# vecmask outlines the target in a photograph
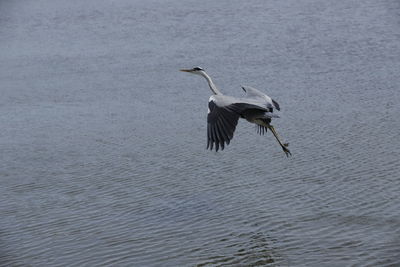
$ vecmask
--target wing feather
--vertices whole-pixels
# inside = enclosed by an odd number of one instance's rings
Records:
[[[215,126],[211,128],[214,142],[216,151],[220,150],[219,149],[219,140],[216,135],[216,128]]]
[[[278,103],[279,102],[277,102],[273,99],[271,99],[274,106],[278,111],[280,111],[280,107]]]
[[[228,145],[233,137],[240,115],[241,114],[237,112],[237,108],[233,104],[221,107],[216,104],[215,98],[211,97],[209,104],[209,109],[210,111],[207,118],[207,130],[208,134],[207,147],[208,149],[212,150],[215,145],[216,152],[221,148],[222,151],[225,147],[225,143]]]
[[[230,142],[228,141],[232,138],[228,137],[230,136],[227,132],[227,128],[224,123],[222,118],[220,116],[217,121],[217,125],[220,131],[223,136],[225,142]]]
[[[252,87],[248,86],[242,86],[243,91],[247,92],[246,93],[246,96],[250,98],[261,99],[264,101],[267,101],[264,103],[268,106],[267,107],[275,108],[279,111],[280,111],[280,107],[277,101],[276,101],[264,93]]]

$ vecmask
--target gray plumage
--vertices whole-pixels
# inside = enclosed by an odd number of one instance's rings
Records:
[[[220,91],[215,85],[210,77],[201,67],[197,67],[190,69],[182,69],[181,71],[199,75],[206,79],[213,94],[209,99],[207,122],[207,148],[211,150],[215,149],[217,151],[221,148],[222,151],[233,137],[239,118],[243,118],[252,123],[257,124],[259,134],[264,134],[269,128],[287,156],[292,155],[287,148],[288,144],[282,144],[274,128],[270,123],[273,118],[278,118],[280,117],[273,113],[275,109],[279,111],[280,107],[277,102],[267,95],[256,89],[249,86],[242,86],[242,89],[246,92],[246,96],[240,98],[224,95]]]

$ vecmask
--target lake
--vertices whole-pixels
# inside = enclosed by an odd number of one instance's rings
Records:
[[[400,266],[400,16],[400,3],[394,0],[362,0],[317,1],[309,0],[191,1],[127,1],[60,1],[41,0],[37,1],[1,1],[0,6],[0,180],[0,266]],[[196,66],[203,67],[224,94],[243,96],[240,85],[254,86],[278,101],[282,109],[273,124],[294,155],[287,158],[270,132],[263,136],[258,135],[254,126],[245,121],[240,121],[231,144],[219,152],[207,151],[207,102],[211,93],[204,79],[178,70]]]

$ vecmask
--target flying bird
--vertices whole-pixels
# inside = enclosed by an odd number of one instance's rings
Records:
[[[199,75],[205,78],[213,94],[209,97],[207,123],[207,149],[218,151],[219,149],[223,150],[225,146],[229,144],[232,138],[238,122],[239,118],[244,118],[249,122],[257,125],[259,134],[263,134],[269,129],[272,133],[287,156],[292,156],[288,148],[288,143],[282,143],[275,129],[271,124],[271,119],[280,117],[273,113],[275,109],[279,111],[280,107],[278,103],[270,97],[256,89],[248,86],[241,86],[247,96],[239,98],[225,95],[217,88],[208,74],[200,67],[195,67],[191,69],[183,69],[179,70],[193,74]]]

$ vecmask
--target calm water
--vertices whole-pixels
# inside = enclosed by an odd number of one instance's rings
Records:
[[[0,8],[0,180],[0,265],[9,266],[375,266],[400,266],[400,5],[398,1],[353,0],[325,1],[300,0],[202,1],[59,1],[41,0],[37,1],[0,1]],[[287,159],[270,133],[260,137],[253,126],[241,121],[231,145],[221,153],[206,151],[206,121],[207,103],[210,92],[204,80],[177,70],[197,65],[204,67],[224,93],[238,96],[242,94],[240,84],[254,86],[274,97],[282,106],[281,119],[274,121],[277,130],[289,144],[294,157]]]

